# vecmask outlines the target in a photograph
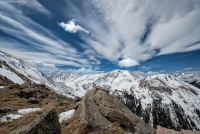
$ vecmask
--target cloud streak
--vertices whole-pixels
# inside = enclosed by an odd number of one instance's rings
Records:
[[[60,65],[65,65],[77,67],[90,66],[90,61],[87,59],[82,57],[79,53],[76,48],[65,42],[54,35],[53,32],[45,28],[31,19],[25,14],[23,12],[20,7],[25,5],[22,1],[17,1],[17,6],[15,1],[8,2],[6,1],[2,1],[0,7],[0,30],[12,37],[10,38],[2,36],[0,40],[1,44],[0,49],[3,51],[10,53],[15,56],[27,60],[35,60]],[[40,12],[47,12],[47,10],[40,5],[38,7],[42,8]],[[39,4],[37,1],[33,0],[28,2],[29,4],[33,1],[35,4]],[[12,15],[14,11],[15,15]],[[29,7],[30,5],[26,5]]]
[[[90,31],[91,35],[81,35],[85,40],[86,44],[88,44],[100,55],[104,58],[112,62],[118,62],[118,59],[125,59],[129,58],[134,59],[137,61],[144,61],[152,58],[156,56],[169,54],[179,52],[186,52],[200,49],[199,36],[200,38],[200,18],[197,16],[200,16],[200,1],[192,0],[179,0],[175,1],[171,0],[167,1],[161,0],[144,1],[136,0],[132,1],[118,0],[100,0],[87,0],[80,4],[78,8],[77,5],[71,1],[67,1],[65,4],[71,8],[66,8],[65,12],[70,12],[69,16],[79,20],[80,25],[83,26]]]

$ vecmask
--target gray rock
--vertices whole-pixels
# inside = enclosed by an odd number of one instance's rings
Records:
[[[38,91],[36,89],[32,88],[25,88],[27,89],[23,89],[18,92],[17,95],[22,98],[26,98],[27,99],[32,97],[37,98],[37,93]]]
[[[19,134],[61,134],[61,127],[60,125],[58,116],[56,111],[55,108],[51,108],[45,112],[38,117],[38,118],[25,128],[23,129],[25,130],[20,131]]]
[[[4,107],[0,107],[0,115],[1,113],[5,113],[16,110],[13,108]]]
[[[35,98],[31,97],[32,98],[29,98],[27,102],[30,103],[35,104],[39,104],[40,102],[41,101]]]
[[[100,90],[104,91],[105,92],[109,93],[109,90],[99,86],[95,86],[93,91],[95,95],[97,91]]]
[[[109,120],[113,122],[117,122],[121,124],[124,128],[124,129],[132,132],[136,132],[138,134],[154,134],[155,132],[155,130],[147,125],[143,120],[136,115],[132,113],[132,111],[123,103],[113,96],[102,90],[98,90],[95,95],[95,100],[99,107],[101,113]]]
[[[93,92],[88,90],[84,97],[83,98],[80,105],[79,104],[77,111],[76,109],[76,114],[78,114],[78,122],[77,122],[79,126],[84,125],[88,126],[91,130],[104,130],[113,127],[112,123],[105,118],[100,112],[100,110],[98,106],[94,101],[94,94]]]

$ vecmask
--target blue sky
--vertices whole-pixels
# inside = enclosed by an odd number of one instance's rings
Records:
[[[0,6],[0,50],[11,54],[26,61],[43,72],[48,75],[54,75],[63,72],[70,72],[82,74],[89,73],[96,73],[112,71],[116,69],[129,70],[142,75],[150,75],[160,73],[165,73],[174,74],[179,72],[200,73],[200,1],[198,0],[144,0],[135,0],[131,1],[123,0],[69,0],[50,1],[44,0],[2,0]]]

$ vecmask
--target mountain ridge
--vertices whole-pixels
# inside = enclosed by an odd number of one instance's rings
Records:
[[[44,84],[52,89],[58,93],[62,94],[68,97],[80,96],[81,97],[85,94],[87,90],[91,90],[97,85],[108,89],[110,93],[126,104],[129,108],[134,113],[140,117],[150,126],[154,127],[154,128],[158,125],[177,130],[186,129],[195,129],[200,130],[200,89],[197,88],[185,82],[178,79],[178,78],[168,74],[161,74],[144,77],[138,75],[129,71],[125,70],[115,70],[111,72],[107,73],[93,74],[89,74],[82,76],[71,74],[65,74],[66,76],[49,77],[45,75],[22,60],[16,58],[11,56],[11,55],[0,52],[0,74],[7,77],[16,75],[16,78],[20,78],[24,83],[29,82],[40,83]],[[6,74],[2,74],[3,71]]]

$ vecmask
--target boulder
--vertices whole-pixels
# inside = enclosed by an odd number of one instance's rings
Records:
[[[88,90],[84,97],[83,98],[76,111],[77,116],[78,114],[78,118],[77,120],[78,126],[87,126],[91,129],[89,130],[104,130],[113,127],[112,123],[109,121],[102,115],[98,106],[95,102],[94,99],[94,94],[93,92]]]
[[[60,125],[58,116],[56,111],[55,108],[51,108],[45,112],[38,117],[38,118],[25,128],[18,133],[20,134],[61,134],[61,127]]]
[[[147,125],[141,118],[134,114],[132,112],[125,104],[113,96],[112,96],[107,92],[103,90],[98,90],[95,95],[95,100],[99,107],[100,111],[109,121],[113,122],[117,122],[121,124],[121,125],[124,129],[132,132],[136,132],[138,134],[154,134],[155,132],[155,130]]]
[[[125,104],[120,101],[116,98],[114,96],[110,95],[108,90],[101,88],[97,87],[92,91],[88,90],[85,95],[80,102],[73,103],[66,109],[68,110],[72,109],[76,109],[74,116],[65,124],[69,124],[69,126],[64,126],[69,129],[65,130],[71,134],[75,129],[76,130],[80,130],[79,133],[87,133],[96,134],[103,133],[128,134],[132,133],[139,134],[155,134],[156,132],[153,128],[149,127],[141,118],[132,113],[132,111],[125,106]],[[70,124],[70,123],[74,124],[70,126]],[[73,126],[74,130],[71,130]]]

